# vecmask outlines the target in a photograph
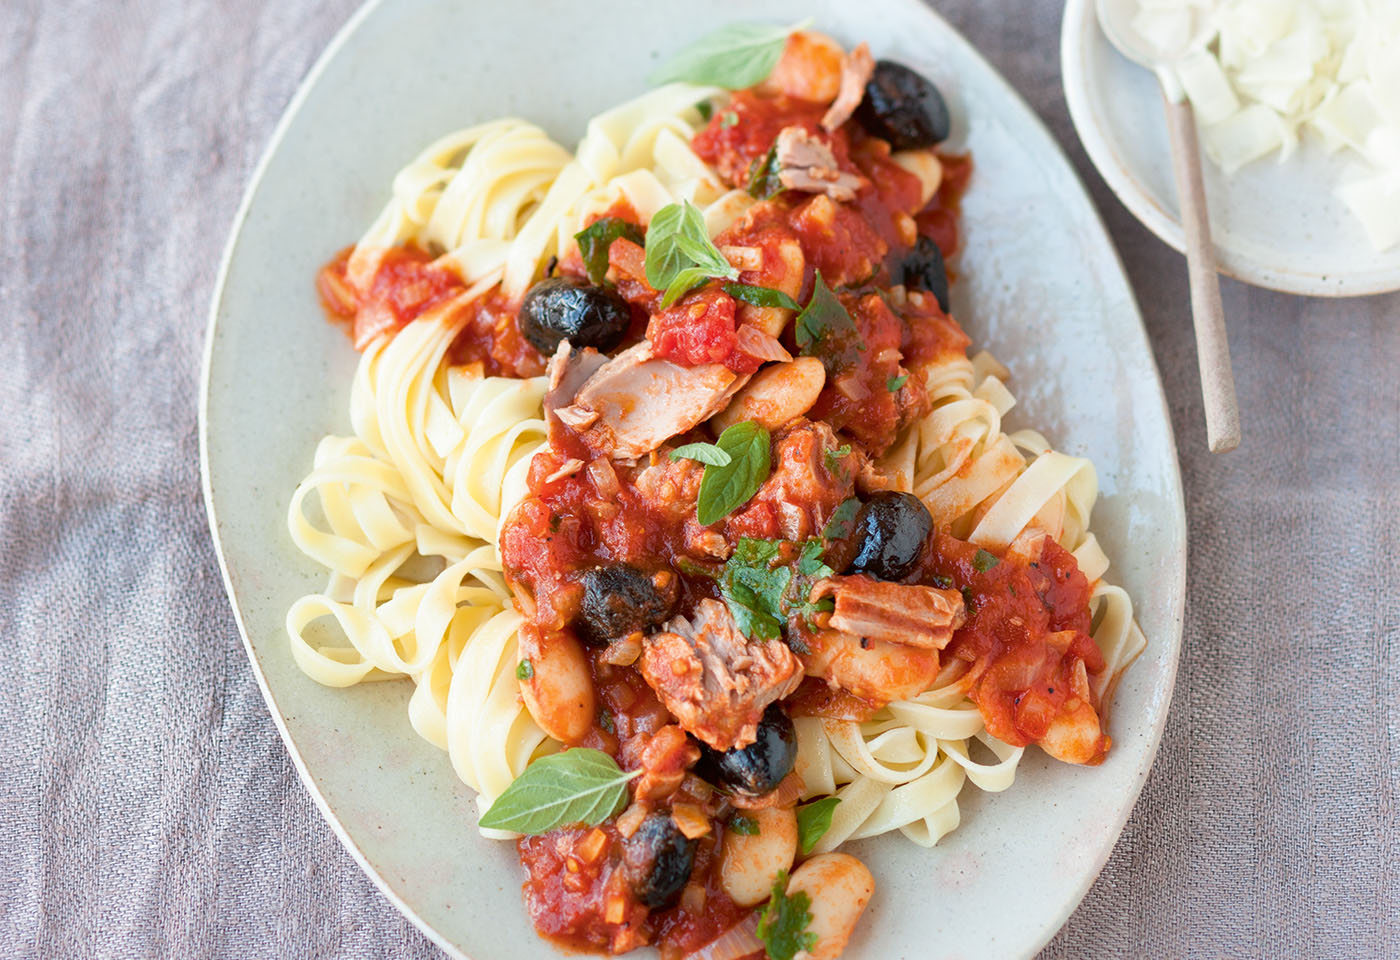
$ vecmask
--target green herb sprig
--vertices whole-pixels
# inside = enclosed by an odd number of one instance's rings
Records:
[[[627,801],[626,783],[640,774],[640,769],[626,774],[608,754],[592,748],[575,748],[540,758],[529,765],[495,801],[480,820],[480,827],[534,835],[568,824],[597,825],[617,813]]]
[[[703,527],[715,523],[749,501],[769,476],[771,469],[770,437],[768,431],[752,421],[743,421],[724,429],[715,446],[730,459],[727,463],[707,463],[702,477],[697,504],[697,520]]]
[[[755,306],[796,310],[801,311],[802,305],[783,292],[775,289],[760,286],[738,283],[726,283],[723,288],[725,292],[736,299]]]
[[[810,854],[816,844],[830,829],[833,813],[841,801],[837,796],[826,796],[799,807],[796,812],[800,849],[804,856]]]
[[[648,283],[656,290],[664,291],[661,307],[668,307],[692,288],[711,278],[734,280],[740,275],[711,241],[701,212],[687,201],[662,207],[652,218],[647,231],[645,249],[645,271]]]
[[[602,284],[609,265],[609,249],[616,239],[625,238],[641,246],[645,243],[641,229],[624,219],[617,217],[602,217],[575,235],[586,271],[591,282],[595,284]]]
[[[810,896],[804,891],[799,890],[790,896],[786,894],[789,873],[785,870],[779,872],[774,879],[771,898],[760,913],[756,935],[764,944],[770,960],[793,960],[797,953],[815,947],[817,935],[807,929],[812,919]]]
[[[796,342],[802,354],[821,359],[829,377],[839,373],[856,363],[867,347],[848,311],[823,280],[821,273],[817,270],[811,299],[796,320],[795,331]]]
[[[653,73],[649,79],[653,85],[681,81],[736,90],[753,86],[768,77],[780,58],[789,35],[811,22],[807,20],[797,25],[785,27],[747,23],[729,24],[698,39],[680,51]]]

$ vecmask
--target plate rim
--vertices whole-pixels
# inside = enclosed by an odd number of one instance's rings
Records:
[[[366,876],[386,899],[447,956],[461,960],[474,959],[427,922],[394,888],[360,848],[325,797],[288,728],[249,633],[229,569],[214,501],[214,482],[210,468],[209,401],[216,334],[230,268],[252,206],[270,164],[323,72],[365,20],[391,0],[365,0],[335,33],[300,82],[278,120],[249,178],[229,227],[212,290],[201,363],[198,402],[198,432],[201,493],[223,584],[253,676],[293,766],[326,823]],[[1188,555],[1188,535],[1180,460],[1162,376],[1128,273],[1103,217],[1061,144],[1040,117],[981,50],[932,6],[930,0],[887,0],[917,12],[932,28],[944,30],[980,61],[1003,95],[1020,107],[1035,135],[1064,162],[1070,188],[1077,190],[1124,283],[1132,313],[1155,377],[1156,392],[1172,466],[1166,478],[1175,494],[1171,520],[1179,541],[1178,574],[1169,592],[1164,614],[1168,624],[1166,635],[1157,639],[1167,653],[1161,685],[1161,706],[1148,728],[1150,740],[1129,799],[1113,819],[1113,842],[1103,846],[1064,902],[1062,911],[1046,918],[1045,925],[1024,956],[1033,957],[1058,933],[1080,905],[1119,842],[1156,761],[1175,690],[1183,638]]]
[[[1123,160],[1107,132],[1108,126],[1093,107],[1089,96],[1090,72],[1086,64],[1087,52],[1099,29],[1093,0],[1067,0],[1061,22],[1060,53],[1062,84],[1072,124],[1096,171],[1127,210],[1161,240],[1184,256],[1185,246],[1184,232],[1178,218],[1154,201],[1130,165]],[[1380,295],[1400,290],[1400,269],[1353,274],[1321,273],[1269,264],[1216,241],[1217,271],[1239,281],[1262,288],[1290,294],[1339,298]]]
[[[434,928],[389,884],[379,869],[372,864],[331,807],[307,765],[287,725],[247,629],[241,604],[233,587],[214,502],[214,485],[210,468],[208,416],[211,376],[217,328],[231,263],[253,203],[274,155],[279,151],[286,134],[326,68],[357,29],[386,0],[365,0],[340,26],[300,82],[282,112],[246,184],[221,255],[211,297],[201,363],[198,405],[198,429],[201,493],[225,593],[234,616],[240,639],[262,698],[302,784],[311,797],[322,818],[364,874],[393,907],[448,956],[457,960],[474,960]]]

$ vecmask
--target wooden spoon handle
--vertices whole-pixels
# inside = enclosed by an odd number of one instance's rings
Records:
[[[1173,166],[1185,238],[1192,306],[1209,448],[1214,454],[1236,449],[1241,439],[1239,414],[1204,190],[1196,128],[1192,109],[1188,101],[1175,102],[1163,92],[1171,145]]]

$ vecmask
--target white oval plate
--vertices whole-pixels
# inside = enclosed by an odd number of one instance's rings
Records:
[[[1370,295],[1400,289],[1400,246],[1377,254],[1360,223],[1331,192],[1347,162],[1339,155],[1328,156],[1315,141],[1305,137],[1297,153],[1284,164],[1269,156],[1248,165],[1228,178],[1203,155],[1206,192],[1219,270],[1244,282],[1285,292],[1318,296]],[[1179,252],[1184,248],[1164,115],[1156,77],[1116,52],[1098,26],[1094,0],[1067,0],[1062,26],[1061,43],[1062,73],[1069,113],[1088,155],[1111,189],[1138,220]]]
[[[1184,517],[1174,445],[1159,380],[1128,284],[1103,228],[1064,157],[1032,113],[969,45],[917,0],[784,0],[665,6],[646,0],[619,0],[608,8],[566,0],[505,4],[451,0],[383,0],[357,13],[313,70],[279,125],[235,222],[212,309],[201,416],[205,497],[235,613],[270,710],[312,795],[356,859],[397,906],[451,955],[486,960],[554,960],[560,954],[534,934],[522,904],[515,846],[479,837],[467,789],[455,779],[446,756],[413,734],[405,714],[409,688],[391,682],[330,691],[306,679],[292,662],[282,624],[287,608],[299,595],[322,588],[321,574],[291,544],[284,523],[288,497],[309,466],[320,435],[349,432],[347,400],[356,358],[343,336],[322,319],[312,285],[316,268],[373,219],[399,166],[441,133],[488,118],[513,113],[539,122],[566,144],[576,140],[588,116],[640,92],[656,60],[719,22],[757,18],[788,23],[807,17],[850,43],[867,38],[878,55],[903,59],[940,83],[960,121],[954,143],[974,150],[978,173],[965,204],[966,245],[953,305],[972,335],[1010,364],[1021,405],[1012,424],[1036,424],[1066,451],[1094,458],[1103,490],[1094,525],[1114,561],[1113,576],[1132,592],[1150,646],[1121,683],[1111,727],[1115,748],[1099,769],[1071,768],[1031,751],[1012,790],[990,797],[967,789],[963,825],[933,851],[894,837],[856,845],[877,876],[877,891],[847,955],[855,958],[1029,956],[1059,928],[1101,868],[1141,788],[1160,738],[1178,659],[1184,587]]]

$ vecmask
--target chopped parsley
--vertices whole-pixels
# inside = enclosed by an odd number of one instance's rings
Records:
[[[823,559],[824,543],[819,540],[809,540],[800,545],[791,541],[741,538],[717,579],[720,592],[741,632],[755,640],[775,639],[781,636],[790,616],[801,616],[810,623],[817,613],[834,610],[834,601],[828,597],[814,603],[808,599],[814,582],[833,575],[834,571]]]
[[[897,376],[893,376],[888,379],[886,384],[888,392],[892,393],[896,393],[901,390],[909,378],[909,373]]]
[[[530,660],[527,658],[519,661],[515,672],[517,679],[522,681],[531,679],[534,674],[533,666]]]
[[[853,453],[850,444],[846,444],[837,449],[825,451],[824,457],[826,466],[828,472],[834,474],[838,472],[841,468],[841,459]]]
[[[789,897],[786,893],[789,872],[782,870],[774,878],[771,898],[760,914],[755,936],[764,943],[768,957],[772,960],[792,960],[799,952],[813,949],[818,936],[807,929],[812,919],[810,896],[804,891],[798,891]]]
[[[823,539],[830,540],[844,539],[849,536],[852,531],[856,515],[861,505],[859,500],[853,497],[842,502],[832,514],[822,532]]]
[[[972,562],[975,569],[979,572],[984,573],[996,566],[1000,562],[999,558],[987,551],[979,548],[976,553]]]
[[[728,830],[736,834],[746,836],[754,836],[760,834],[760,828],[756,819],[745,815],[736,813],[729,820],[726,826]]]

